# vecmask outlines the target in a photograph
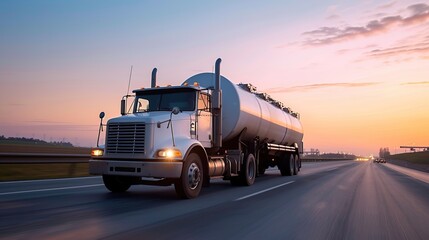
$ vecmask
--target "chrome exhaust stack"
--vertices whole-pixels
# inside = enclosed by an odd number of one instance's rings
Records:
[[[221,148],[222,146],[222,95],[220,73],[220,68],[221,58],[216,59],[215,68],[215,87],[213,93],[213,99],[212,103],[213,109],[213,141],[214,147]]]
[[[151,88],[155,88],[156,86],[156,80],[157,68],[154,68],[152,72],[151,81]]]

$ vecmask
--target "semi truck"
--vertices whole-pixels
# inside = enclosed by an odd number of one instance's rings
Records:
[[[156,81],[157,68],[152,71],[151,87],[134,90],[132,95],[125,95],[121,101],[121,116],[110,119],[105,126],[103,121],[104,113],[100,114],[100,131],[106,126],[105,145],[98,145],[92,149],[89,164],[90,174],[101,175],[106,188],[113,192],[125,192],[133,185],[140,184],[164,186],[174,185],[175,191],[180,198],[194,198],[200,195],[202,187],[210,186],[210,179],[219,178],[230,181],[234,185],[251,186],[254,182],[256,177],[265,173],[266,169],[277,166],[282,176],[297,175],[301,167],[301,154],[303,150],[303,131],[299,114],[264,93],[260,92],[251,84],[235,84],[220,74],[221,58],[216,60],[214,73],[200,73],[189,78],[180,85],[174,86],[158,87]],[[130,105],[128,98],[135,98]]]

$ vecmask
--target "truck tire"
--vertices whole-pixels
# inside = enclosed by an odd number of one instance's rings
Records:
[[[247,157],[246,161],[244,162],[244,166],[245,166],[241,174],[242,179],[245,186],[248,186],[253,185],[257,173],[256,162],[255,158],[253,154],[249,154]]]
[[[248,186],[253,185],[256,175],[257,171],[256,164],[255,156],[254,158],[253,154],[249,154],[243,164],[242,169],[238,177],[232,177],[230,180],[232,185],[241,185]]]
[[[293,169],[293,175],[297,175],[298,173],[298,156],[294,154],[293,157],[293,164],[294,162],[293,166],[294,164]]]
[[[181,178],[176,181],[174,185],[177,194],[180,198],[189,199],[194,198],[198,196],[201,190],[203,183],[204,178],[202,165],[201,160],[199,155],[195,153],[190,153],[186,159],[184,163],[182,171]]]
[[[103,181],[106,188],[112,192],[125,192],[129,189],[131,185],[131,181],[126,177],[122,176],[106,175],[103,175]]]
[[[285,154],[283,158],[281,159],[280,159],[278,167],[280,171],[282,176],[292,176],[294,172],[294,167],[295,163],[294,158],[292,154]]]

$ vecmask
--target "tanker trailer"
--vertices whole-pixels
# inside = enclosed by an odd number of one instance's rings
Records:
[[[265,94],[257,92],[255,87],[250,84],[240,84],[236,85],[226,78],[220,75],[220,84],[222,91],[222,110],[221,114],[222,118],[222,145],[225,150],[238,150],[245,155],[252,154],[256,159],[256,164],[259,173],[263,173],[267,167],[277,165],[282,172],[282,175],[290,175],[295,174],[299,171],[300,165],[299,153],[302,148],[303,131],[298,114],[291,112],[289,108],[285,108],[282,103],[276,101]],[[185,85],[197,82],[202,87],[208,89],[214,89],[216,78],[214,74],[210,73],[201,73],[190,78],[183,83]],[[294,158],[286,165],[282,165],[279,156],[284,155],[284,152],[290,152],[287,158]]]
[[[202,73],[190,77],[179,86],[156,87],[156,69],[153,70],[151,87],[134,90],[133,112],[129,113],[125,111],[129,95],[123,97],[121,104],[121,116],[107,121],[106,144],[93,149],[90,164],[90,173],[103,176],[104,185],[112,192],[124,192],[133,184],[168,185],[174,184],[177,195],[183,198],[193,198],[198,196],[203,186],[209,186],[211,177],[222,177],[235,185],[253,185],[256,176],[263,174],[268,167],[278,167],[282,176],[298,174],[301,167],[300,153],[303,149],[302,141],[303,133],[299,115],[267,95],[259,92],[250,84],[234,84],[226,78],[220,75],[220,58],[215,64],[215,73]],[[100,129],[104,126],[101,120]]]

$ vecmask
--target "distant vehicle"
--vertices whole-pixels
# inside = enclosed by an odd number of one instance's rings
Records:
[[[126,111],[126,100],[130,95],[125,95],[121,102],[121,116],[108,120],[105,145],[92,150],[92,157],[89,163],[89,173],[102,176],[106,188],[113,192],[124,192],[132,185],[138,184],[155,185],[174,185],[178,195],[183,198],[194,198],[199,195],[202,185],[208,186],[211,177],[221,177],[225,180],[230,180],[232,184],[252,185],[257,175],[264,173],[267,168],[277,166],[282,175],[296,175],[301,167],[300,155],[303,151],[303,130],[299,118],[299,114],[264,93],[257,92],[255,87],[249,84],[234,84],[220,74],[220,59],[217,60],[214,73],[201,73],[190,78],[179,86],[156,87],[156,68],[152,73],[152,83],[150,88],[134,90],[133,113]],[[104,113],[100,113],[100,118],[104,118]],[[100,130],[104,126],[101,121]]]
[[[383,158],[376,158],[372,161],[375,163],[386,163],[386,160]]]

